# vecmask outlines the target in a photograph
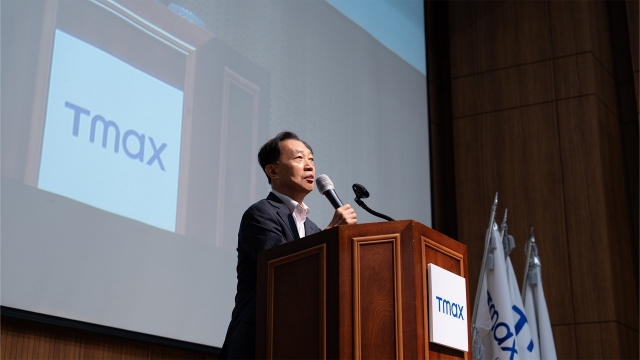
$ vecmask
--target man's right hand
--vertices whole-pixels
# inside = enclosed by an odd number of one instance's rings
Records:
[[[329,224],[326,229],[329,229],[336,226],[342,225],[353,224],[357,224],[357,216],[354,209],[348,204],[346,204],[336,209],[333,218]]]

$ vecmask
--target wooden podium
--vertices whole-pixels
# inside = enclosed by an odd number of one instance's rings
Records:
[[[469,304],[467,258],[466,246],[416,221],[400,221],[342,226],[328,230],[261,252],[258,257],[257,309],[256,316],[256,358],[262,359],[470,359],[470,352],[463,352],[429,342],[427,264],[432,263],[467,279],[467,304]],[[470,320],[469,305],[465,317]]]

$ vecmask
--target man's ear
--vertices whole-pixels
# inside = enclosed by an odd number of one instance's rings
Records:
[[[265,167],[265,171],[268,177],[272,179],[276,179],[278,178],[277,169],[277,164],[270,164]]]

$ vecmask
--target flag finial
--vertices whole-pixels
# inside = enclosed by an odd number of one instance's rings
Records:
[[[529,283],[529,274],[531,270],[532,266],[539,265],[539,259],[537,255],[537,248],[535,243],[534,230],[533,226],[530,231],[529,240],[525,245],[526,260],[525,263],[525,271],[523,279],[523,284],[521,292],[521,296],[524,300],[525,297],[527,286]]]
[[[501,236],[502,240],[505,259],[507,258],[515,246],[515,242],[512,236],[508,234],[507,229],[508,231],[507,220],[508,208],[505,208],[505,212],[503,218],[501,226]]]
[[[502,223],[501,226],[501,228],[506,230],[507,226],[507,222],[508,208],[505,208],[505,210]]]

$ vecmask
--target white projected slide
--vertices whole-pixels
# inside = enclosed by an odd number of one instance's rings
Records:
[[[56,29],[38,187],[113,213],[121,215],[170,231],[175,231],[178,189],[183,97],[183,92],[141,71],[109,54],[62,31]]]
[[[236,294],[237,236],[242,213],[253,203],[268,196],[269,184],[256,159],[260,146],[282,130],[293,131],[314,148],[317,174],[329,174],[342,201],[354,206],[360,223],[382,221],[353,203],[352,183],[364,184],[371,194],[365,204],[398,220],[413,219],[431,226],[430,148],[422,1],[392,0],[306,0],[220,1],[130,0],[2,1],[1,22],[1,131],[1,306],[105,327],[165,338],[180,346],[222,347]],[[332,219],[334,208],[315,190],[304,199],[311,210],[310,218],[323,229]],[[206,30],[168,8],[173,1],[183,6],[206,26]]]

